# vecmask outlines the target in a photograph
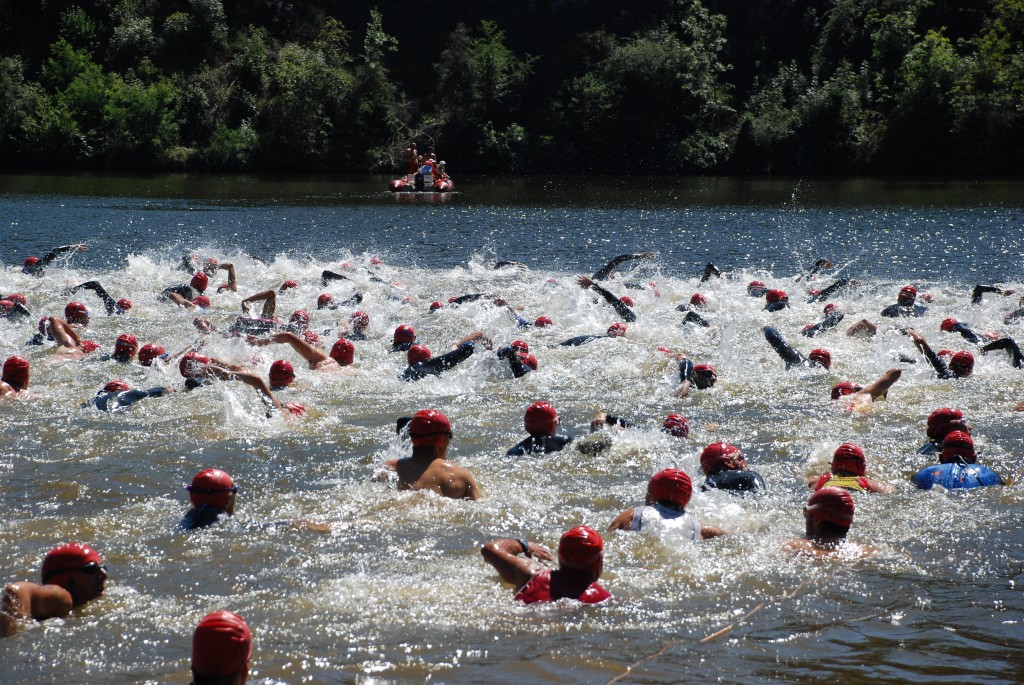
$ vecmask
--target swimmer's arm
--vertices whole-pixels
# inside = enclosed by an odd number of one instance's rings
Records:
[[[461,348],[465,343],[470,342],[476,343],[478,341],[483,345],[485,349],[491,349],[492,345],[492,341],[486,336],[484,332],[479,330],[472,332],[461,339],[454,346],[455,349]]]
[[[475,501],[480,500],[480,489],[472,474],[466,471],[465,476],[465,486],[462,499],[469,499]]]
[[[708,262],[703,271],[700,281],[701,284],[709,280],[712,276],[721,277],[721,272],[714,263]]]
[[[322,285],[327,285],[330,281],[339,280],[351,280],[346,276],[329,270],[325,270],[322,272],[321,279]]]
[[[37,620],[42,620],[69,615],[73,607],[72,595],[62,587],[55,585],[39,585],[29,582],[11,583],[5,587],[3,595],[3,613],[16,619],[32,617]]]
[[[900,379],[902,372],[900,369],[891,369],[886,372],[878,379],[854,394],[857,395],[870,395],[873,401],[886,396],[888,390]]]
[[[495,568],[502,580],[513,585],[518,589],[525,585],[539,571],[539,565],[534,562],[530,561],[529,557],[549,561],[553,558],[551,552],[539,544],[528,542],[525,551],[520,540],[506,539],[496,539],[485,544],[481,549],[481,553],[487,563]],[[518,554],[526,554],[527,558],[519,557]]]
[[[193,311],[197,308],[196,305],[179,294],[175,292],[169,292],[168,297],[171,301],[180,306],[185,308],[190,311]]]
[[[971,299],[971,304],[981,304],[984,293],[997,293],[1003,296],[1008,296],[1014,294],[1015,291],[1011,290],[1004,290],[996,286],[979,284],[975,286],[972,292]]]
[[[890,494],[896,492],[893,485],[872,479],[867,479],[868,489],[871,492],[886,494]]]
[[[86,244],[72,244],[54,248],[40,259],[38,266],[40,267],[44,267],[50,264],[54,259],[62,254],[69,252],[82,252],[88,249]]]
[[[272,318],[276,305],[276,292],[272,289],[261,291],[244,299],[239,303],[244,314],[249,314],[249,304],[255,302],[264,302],[264,318]],[[269,315],[265,314],[268,310],[269,305]]]
[[[218,268],[228,272],[228,289],[233,292],[237,292],[237,282],[235,268],[233,263],[225,263],[218,266]]]
[[[815,275],[821,268],[829,269],[834,266],[832,262],[825,258],[819,258],[810,269],[807,274],[796,278],[796,282],[804,278],[809,278]]]
[[[629,531],[634,514],[635,508],[631,507],[622,512],[614,518],[607,529],[609,532],[618,530],[625,531]]]
[[[724,530],[716,526],[705,525],[701,525],[701,539],[704,540],[727,535],[728,533]]]
[[[394,458],[386,461],[379,466],[372,476],[372,480],[375,482],[387,482],[393,479],[397,471],[398,458]]]
[[[763,331],[766,339],[780,357],[789,365],[800,365],[805,359],[784,340],[778,330],[770,326],[764,326]]]
[[[591,279],[581,275],[577,279],[578,284],[584,288],[591,288],[597,292],[610,304],[614,307],[616,311],[625,321],[630,322],[636,321],[636,316],[630,307],[609,291],[596,283]]]
[[[593,281],[603,280],[608,277],[615,268],[620,264],[626,261],[641,259],[649,259],[654,257],[654,252],[646,252],[644,253],[637,253],[623,254],[613,258],[606,265],[600,269],[591,277]]]

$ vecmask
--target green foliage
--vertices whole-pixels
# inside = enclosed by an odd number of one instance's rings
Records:
[[[258,146],[258,135],[246,120],[237,129],[231,129],[222,124],[218,125],[203,153],[203,159],[206,166],[210,168],[237,171],[244,170],[249,167],[252,155]]]

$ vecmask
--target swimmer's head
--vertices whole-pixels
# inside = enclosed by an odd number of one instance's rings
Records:
[[[212,257],[207,257],[202,261],[203,271],[209,275],[213,275],[217,271],[219,263],[217,259]]]
[[[14,302],[8,299],[0,299],[0,314],[5,314],[10,312],[14,307]]]
[[[398,345],[398,344],[415,343],[416,335],[413,326],[406,324],[402,324],[395,328],[393,335],[393,344]]]
[[[203,295],[199,295],[192,300],[192,304],[202,309],[208,309],[211,305],[211,301],[207,296]]]
[[[7,358],[3,366],[2,376],[0,380],[8,384],[16,390],[23,390],[28,387],[30,378],[30,363],[26,358],[16,355]]]
[[[302,338],[309,344],[316,347],[319,343],[319,335],[315,331],[307,329],[302,332]]]
[[[784,303],[788,302],[788,295],[782,289],[772,289],[765,292],[766,303],[771,304]]]
[[[131,310],[133,306],[132,302],[126,298],[120,298],[116,303],[120,310],[125,312]]]
[[[692,483],[690,478],[683,470],[669,468],[661,471],[654,475],[648,483],[646,501],[647,505],[658,503],[683,511],[688,504],[692,495]]]
[[[529,353],[529,344],[525,341],[517,339],[512,342],[510,346],[514,351]]]
[[[689,427],[688,420],[680,414],[671,414],[663,421],[662,432],[680,438],[688,438],[689,434]]]
[[[831,464],[831,470],[833,473],[844,472],[852,473],[857,476],[866,476],[866,458],[862,449],[855,444],[847,442],[842,444],[835,450]]]
[[[293,280],[285,280],[279,288],[279,292],[284,292],[290,289],[297,288],[298,286],[297,282]]]
[[[190,286],[201,293],[207,289],[209,281],[209,278],[206,273],[201,271],[195,273],[190,281]]]
[[[138,352],[138,361],[144,366],[151,366],[154,359],[165,354],[166,350],[161,346],[151,343],[147,343],[140,348]]]
[[[862,385],[852,382],[846,381],[834,385],[831,391],[831,399],[836,400],[843,396],[853,394],[863,389]]]
[[[270,383],[273,388],[280,388],[288,386],[292,384],[295,378],[295,374],[293,366],[289,361],[280,359],[275,361],[270,365],[269,376]]]
[[[748,295],[754,297],[760,297],[766,294],[767,288],[764,282],[757,280],[753,280],[748,283],[747,290]]]
[[[207,615],[199,623],[194,631],[191,664],[193,675],[219,678],[226,676],[240,675],[244,679],[248,674],[252,648],[252,639],[250,630],[242,617],[229,611],[219,611]]]
[[[957,430],[949,433],[943,439],[941,447],[940,458],[940,463],[955,463],[959,462],[976,463],[977,459],[977,455],[972,437],[969,433]]]
[[[714,386],[717,381],[717,373],[714,366],[707,364],[701,364],[693,366],[693,371],[694,383],[698,389],[706,389]]]
[[[445,414],[438,410],[432,409],[417,411],[408,425],[408,431],[413,447],[444,447],[453,436],[451,424]]]
[[[558,556],[559,566],[564,569],[590,571],[594,576],[595,580],[600,574],[603,564],[603,540],[597,532],[588,526],[577,526],[564,533],[561,537],[558,548]]]
[[[628,296],[623,296],[619,298],[621,302],[629,307],[636,306],[632,298]]]
[[[812,494],[804,508],[805,513],[811,517],[820,521],[831,523],[843,528],[849,528],[852,524],[854,517],[854,501],[850,493],[845,489],[834,487],[824,487]]]
[[[965,377],[972,374],[975,361],[974,357],[969,351],[958,351],[952,355],[949,364],[949,368],[957,377]]]
[[[829,369],[831,364],[831,354],[825,349],[818,348],[811,351],[809,355],[809,360],[815,362],[826,369]]]
[[[317,301],[317,308],[322,309],[326,308],[332,303],[334,298],[330,294],[326,293],[323,293],[318,296]]]
[[[695,308],[704,309],[707,305],[707,298],[703,294],[698,292],[693,294],[689,300],[689,304]]]
[[[108,382],[104,385],[103,390],[104,393],[114,393],[128,391],[130,388],[124,380],[116,379]]]
[[[439,301],[434,301],[430,304],[429,309],[429,311],[432,312],[436,311],[438,309],[442,308],[444,305]]]
[[[931,442],[940,443],[948,433],[958,430],[970,433],[972,429],[963,411],[946,407],[932,411],[927,420],[927,436]]]
[[[296,327],[303,330],[309,326],[310,320],[310,314],[305,309],[300,309],[293,312],[290,318],[290,323]]]
[[[724,442],[718,442],[707,445],[702,452],[700,458],[701,469],[707,477],[724,470],[747,470],[745,456],[738,447]]]
[[[74,542],[57,546],[50,550],[44,558],[41,571],[42,583],[57,585],[71,592],[75,604],[79,604],[102,594],[103,582],[106,578],[106,571],[103,558],[89,546],[81,543]],[[76,583],[77,574],[85,574],[91,576],[99,576],[99,585],[92,584],[93,590],[88,589],[89,583]]]
[[[541,436],[554,435],[557,429],[559,418],[555,409],[547,402],[537,402],[528,407],[524,415],[524,428],[529,434]]]
[[[917,297],[917,289],[911,285],[906,285],[899,291],[898,298],[898,304],[905,306],[913,305]]]
[[[946,332],[954,332],[955,327],[959,322],[954,318],[950,317],[943,320],[940,324],[940,330]]]
[[[10,301],[19,303],[24,306],[27,306],[27,298],[23,294],[19,293],[14,293],[6,296],[5,299]]]
[[[187,379],[200,377],[208,364],[210,363],[211,359],[194,351],[190,351],[183,356],[179,363],[179,372],[181,376]]]
[[[23,267],[31,267],[35,266],[39,264],[41,260],[38,256],[30,256],[25,259],[23,263]]]
[[[623,323],[615,323],[609,326],[606,332],[607,337],[625,337],[627,330],[627,326]]]
[[[238,489],[230,475],[221,469],[209,468],[196,473],[191,483],[187,488],[191,504],[196,508],[204,505],[220,509],[228,509]]]
[[[64,313],[64,317],[67,322],[75,324],[87,324],[89,321],[89,314],[87,306],[80,302],[70,302],[65,306]]]
[[[363,332],[368,326],[370,322],[369,315],[361,311],[356,311],[351,314],[349,318],[350,323],[354,332],[359,333]]]
[[[417,363],[430,359],[432,355],[428,347],[419,343],[411,346],[407,351],[407,361],[410,366]]]
[[[112,356],[115,359],[119,361],[129,361],[134,358],[138,349],[138,340],[133,334],[121,334],[116,339]]]
[[[344,338],[339,338],[333,345],[329,355],[341,366],[347,366],[353,364],[355,347],[353,342]]]
[[[536,327],[541,328],[554,325],[553,320],[549,316],[543,315],[536,318],[534,325]]]
[[[825,305],[823,312],[826,316],[839,311],[839,306],[834,303],[829,303]]]
[[[536,357],[530,353],[518,352],[517,356],[520,362],[535,372],[539,367],[539,363]]]

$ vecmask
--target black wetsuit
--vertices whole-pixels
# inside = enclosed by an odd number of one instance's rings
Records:
[[[789,307],[789,302],[784,300],[773,302],[767,303],[764,309],[768,311],[773,313]]]
[[[545,454],[560,451],[574,439],[574,437],[559,435],[531,435],[507,451],[506,456],[521,456],[537,454]]]
[[[579,335],[562,342],[555,346],[579,346],[598,339],[611,337],[607,335]]]
[[[712,325],[705,319],[694,311],[687,311],[686,315],[683,319],[680,325],[685,325],[688,323],[693,323],[699,326],[707,328]],[[688,306],[686,305],[681,305],[681,307]],[[681,309],[678,306],[677,309]]]
[[[842,321],[845,315],[841,312],[836,311],[825,316],[822,321],[816,324],[805,327],[801,332],[805,336],[810,337],[814,337],[818,334],[834,327]]]
[[[71,292],[74,293],[83,289],[92,291],[103,301],[107,315],[119,315],[124,313],[112,296],[111,297],[99,282],[95,281],[88,281],[72,288]]]
[[[1006,350],[1011,356],[1013,365],[1019,369],[1024,368],[1024,355],[1014,339],[1006,337],[983,346],[982,350],[986,352],[1001,349]]]
[[[624,254],[613,258],[604,266],[592,275],[591,280],[598,281],[606,279],[615,269],[619,265],[624,262],[633,260],[647,258],[643,255],[637,254]]]
[[[498,349],[496,353],[497,357],[507,361],[514,377],[518,378],[530,373],[533,369],[523,361],[518,351],[513,349],[509,346],[505,346]]]
[[[1005,325],[1010,325],[1016,322],[1024,317],[1024,307],[1023,307],[1009,313],[1006,317],[1005,316],[1003,321]]]
[[[159,295],[160,300],[168,300],[170,293],[175,293],[191,303],[200,293],[193,288],[188,284],[180,284],[165,288]]]
[[[192,509],[184,516],[179,525],[184,530],[193,530],[199,528],[206,527],[231,517],[226,510],[213,507],[205,504]]]
[[[472,341],[468,341],[458,346],[455,350],[408,366],[400,378],[406,381],[414,381],[419,380],[429,375],[437,376],[472,356],[475,346]]]
[[[255,335],[262,335],[271,331],[284,329],[285,327],[271,319],[239,316],[228,328],[228,333],[237,336],[244,334]]]
[[[636,316],[632,309],[619,298],[603,287],[595,283],[590,287],[600,294],[616,311],[622,319],[628,322],[636,322]]]
[[[13,306],[7,311],[0,314],[0,318],[4,318],[14,320],[31,317],[31,312],[24,305],[17,301],[11,301]]]
[[[838,278],[831,284],[817,293],[809,297],[807,301],[809,303],[825,300],[837,291],[849,284],[849,278]]]
[[[741,493],[752,492],[766,492],[766,485],[760,474],[751,470],[722,470],[708,477],[700,489],[705,492],[712,489],[724,490]]]
[[[943,359],[941,359],[930,347],[926,350],[925,355],[940,379],[946,379],[955,378],[956,376],[949,368]]]
[[[113,413],[124,410],[136,402],[149,397],[163,397],[166,390],[161,386],[147,390],[139,389],[111,392],[101,392],[84,406],[93,406],[99,410]]]
[[[972,304],[981,304],[984,293],[1003,293],[1002,289],[995,286],[979,284],[975,286],[972,292],[971,300]]]
[[[23,266],[22,272],[26,274],[41,277],[44,273],[47,266],[57,257],[67,252],[75,251],[79,248],[75,245],[67,245],[54,248],[40,259],[36,264]]]
[[[709,280],[712,276],[721,277],[721,272],[714,263],[710,262],[705,266],[699,283],[703,283]]]
[[[795,366],[811,368],[816,367],[821,367],[822,365],[815,361],[806,358],[804,355],[797,351],[784,340],[778,330],[771,326],[767,326],[763,329],[766,339],[781,358],[785,361],[787,371]]]
[[[925,307],[920,305],[903,305],[896,303],[885,307],[879,315],[890,318],[911,317],[919,317],[924,315],[929,310]]]
[[[981,344],[985,342],[985,339],[973,332],[973,331],[968,325],[961,322],[959,322],[952,327],[952,331],[960,334],[965,339],[974,344]]]

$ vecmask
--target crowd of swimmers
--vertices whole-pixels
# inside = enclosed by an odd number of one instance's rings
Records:
[[[154,341],[143,344],[129,331],[116,336],[107,359],[124,364],[176,366],[186,392],[217,381],[238,381],[251,387],[265,403],[267,412],[291,418],[305,416],[306,408],[297,402],[281,402],[275,394],[294,382],[297,370],[287,359],[274,360],[266,379],[249,367],[201,354],[206,336],[239,338],[255,348],[286,345],[307,363],[309,372],[337,372],[355,364],[357,344],[367,344],[370,314],[354,308],[364,301],[359,291],[340,301],[325,292],[316,299],[315,310],[352,310],[333,331],[313,331],[309,311],[299,308],[283,319],[277,316],[278,295],[298,286],[291,280],[241,299],[241,313],[221,327],[201,315],[211,305],[209,293],[239,290],[234,265],[187,255],[180,263],[190,280],[162,289],[159,299],[198,314],[192,323],[202,335],[196,343],[173,353]],[[515,599],[527,603],[567,599],[596,604],[612,597],[598,582],[604,561],[604,540],[597,530],[581,524],[563,533],[555,551],[527,538],[499,538],[482,545],[483,558],[515,591]],[[828,472],[809,479],[804,536],[786,543],[786,551],[799,555],[853,560],[872,553],[874,548],[848,540],[858,496],[894,492],[893,485],[868,477],[868,457],[859,445],[845,441],[835,449]],[[103,594],[108,571],[101,556],[89,546],[76,542],[56,546],[42,558],[41,583],[15,582],[4,587],[0,626],[1,635],[11,635],[22,621],[62,616]],[[397,421],[397,432],[412,446],[409,455],[383,462],[375,477],[402,490],[426,491],[454,499],[478,500],[482,492],[471,471],[447,459],[454,433],[448,417],[440,409],[424,409]],[[978,462],[970,422],[962,409],[941,407],[925,419],[927,441],[918,451],[922,458],[938,461],[920,469],[911,480],[919,488],[963,489],[1004,485],[1003,477]],[[726,530],[699,522],[687,509],[695,490],[690,475],[674,467],[656,472],[647,483],[643,503],[627,508],[607,524],[607,532],[644,532],[668,535],[695,542],[728,534]],[[497,346],[481,331],[470,332],[437,356],[418,338],[412,323],[402,323],[391,334],[391,351],[406,358],[400,378],[411,383],[444,373],[481,351],[492,351],[516,379],[537,370],[540,362],[525,337]],[[195,629],[192,664],[195,683],[245,682],[251,651],[251,631],[240,616],[223,610],[206,616]],[[742,497],[764,493],[768,486],[737,445],[715,441],[700,452],[701,491],[720,490]],[[579,275],[575,282],[618,318],[605,332],[571,337],[553,347],[574,347],[625,335],[639,319],[633,299],[602,284],[621,263],[654,258],[652,252],[617,256],[591,276]],[[82,337],[92,314],[82,301],[68,301],[61,317],[42,315],[27,345],[55,347],[55,358],[71,362],[104,349],[101,344]],[[188,488],[191,505],[180,525],[186,530],[212,525],[234,515],[237,487],[231,475],[214,467],[197,472]],[[573,444],[599,450],[603,444],[560,432],[560,416],[548,401],[537,401],[526,408],[522,423],[527,436],[507,451],[509,457],[555,453]],[[976,361],[970,350],[933,349],[919,330],[900,328],[940,379],[968,379]],[[143,399],[163,397],[180,389],[174,387],[132,388],[123,379],[106,379],[86,406],[111,413],[126,410]],[[896,367],[871,382],[843,381],[832,386],[831,401],[853,410],[885,397],[903,373]],[[789,369],[830,370],[833,355],[823,346],[801,352],[774,326],[763,327],[765,341]],[[1024,368],[1024,354],[1009,336],[976,332],[970,325],[946,317],[939,330],[956,335],[982,352],[1006,350],[1014,367]],[[719,378],[715,367],[666,348],[659,349],[679,365],[675,397],[713,388]],[[431,303],[424,315],[478,301],[506,310],[521,331],[555,325],[549,315],[527,317],[496,294],[472,293]],[[30,401],[31,366],[25,355],[13,354],[3,362],[0,401]],[[878,316],[890,319],[915,319],[928,312],[916,287],[907,284]],[[87,281],[66,291],[68,295],[91,291],[109,316],[122,316],[133,309],[128,298],[115,299],[98,281]],[[714,326],[706,295],[697,292],[678,310],[686,314],[679,325]],[[789,294],[756,280],[748,284],[747,295],[763,299],[766,312],[777,312],[789,307]],[[14,324],[33,319],[27,297],[15,293],[0,297],[0,317]],[[807,325],[798,333],[814,339],[839,326],[844,317],[840,306],[827,302],[821,321]],[[26,258],[23,272],[38,276],[58,257],[86,250],[85,244],[59,246],[41,258]],[[598,411],[589,424],[591,432],[632,430],[638,427],[631,419]],[[679,440],[689,440],[689,421],[681,413],[670,413],[659,426],[661,431]],[[819,302],[842,290],[857,287],[855,279],[838,278],[824,288],[809,290],[809,302]],[[848,336],[875,336],[880,325],[863,318],[845,330]],[[981,284],[972,291],[972,302],[980,305],[984,294],[1013,295],[1013,291]],[[809,279],[833,265],[823,258],[796,280]],[[619,281],[619,288],[657,290],[656,284]],[[322,284],[350,279],[341,272],[323,271]],[[717,267],[709,263],[700,281],[723,277]],[[327,531],[327,524],[288,522],[313,530]],[[213,289],[211,279],[223,271],[227,281]],[[1024,316],[1024,308],[1006,315],[1007,323]],[[509,261],[495,267],[522,266]],[[371,281],[385,283],[371,271]]]

